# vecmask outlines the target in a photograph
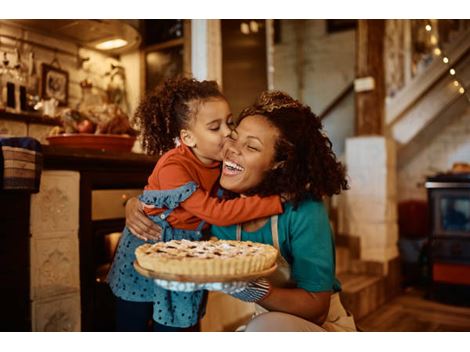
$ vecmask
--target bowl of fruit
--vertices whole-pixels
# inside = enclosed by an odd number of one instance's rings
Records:
[[[62,122],[62,126],[56,126],[51,130],[47,139],[51,146],[56,146],[74,148],[81,148],[125,152],[130,152],[136,139],[136,132],[130,127],[128,116],[120,109],[113,105],[103,105],[103,106],[85,112],[71,109],[67,109],[61,112],[60,119]]]

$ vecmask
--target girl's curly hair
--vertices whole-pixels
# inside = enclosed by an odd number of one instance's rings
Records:
[[[215,81],[199,81],[195,79],[180,77],[166,80],[142,100],[136,111],[134,119],[140,129],[142,137],[142,145],[149,155],[161,155],[167,151],[175,147],[175,138],[179,137],[181,129],[187,128],[192,118],[196,115],[199,104],[214,98],[218,98],[225,99]]]
[[[332,144],[328,137],[323,133],[320,119],[311,111],[310,107],[302,104],[285,93],[278,91],[265,91],[260,95],[255,104],[243,110],[239,115],[238,123],[248,116],[255,115],[262,115],[274,126],[279,130],[280,135],[275,146],[275,153],[273,165],[279,163],[279,167],[266,172],[262,182],[245,194],[251,195],[256,194],[263,196],[278,194],[287,194],[295,207],[303,200],[309,197],[320,201],[324,196],[330,196],[348,188],[345,167],[337,160],[332,148]]]

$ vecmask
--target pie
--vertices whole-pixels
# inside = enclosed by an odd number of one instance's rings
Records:
[[[160,242],[153,244],[145,244],[138,247],[135,252],[138,265],[142,268],[155,273],[202,277],[244,275],[260,272],[272,268],[275,264],[278,252],[273,246],[249,241],[238,241],[228,240],[206,241],[173,240],[166,242]]]

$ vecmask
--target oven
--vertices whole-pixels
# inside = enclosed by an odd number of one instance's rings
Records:
[[[470,174],[466,173],[459,174],[442,174],[427,178],[425,185],[428,192],[431,231],[430,236],[430,254],[432,277],[433,282],[451,285],[458,285],[470,287]]]
[[[141,194],[143,190],[137,189],[115,189],[107,190],[93,190],[91,193],[91,216],[92,224],[91,228],[92,236],[92,253],[89,253],[89,259],[92,263],[94,269],[89,272],[94,276],[89,281],[94,283],[89,289],[88,300],[86,303],[88,306],[86,310],[92,318],[88,320],[90,323],[87,330],[92,331],[115,331],[115,299],[106,281],[106,278],[109,270],[123,229],[125,225],[125,205],[127,200],[131,197]]]

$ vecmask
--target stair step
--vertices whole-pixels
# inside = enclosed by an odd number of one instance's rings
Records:
[[[338,277],[341,283],[342,289],[340,295],[345,308],[353,314],[356,320],[374,311],[383,304],[384,304],[387,298],[386,293],[386,282],[384,277],[379,275],[363,274],[358,274],[347,272],[345,273],[339,273]]]
[[[341,282],[343,291],[350,293],[355,293],[365,289],[368,287],[377,283],[383,278],[377,275],[359,274],[351,273],[347,272],[345,273],[338,274],[339,279]]]
[[[348,248],[344,246],[336,246],[336,272],[339,273],[350,271],[351,265],[351,256],[349,248]]]

